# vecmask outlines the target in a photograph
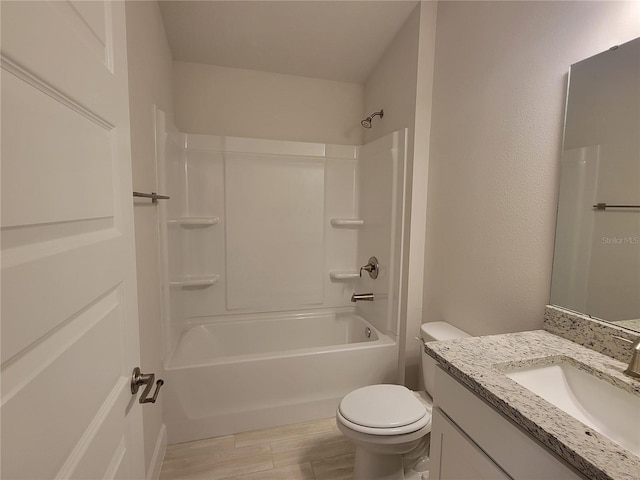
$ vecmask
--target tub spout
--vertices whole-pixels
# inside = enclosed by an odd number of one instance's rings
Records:
[[[351,297],[351,302],[366,301],[374,301],[374,294],[372,293],[368,293],[358,294],[354,293]]]

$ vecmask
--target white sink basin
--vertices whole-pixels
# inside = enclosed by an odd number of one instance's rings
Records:
[[[566,361],[552,364],[515,369],[504,371],[505,375],[542,398],[636,455],[640,456],[640,398],[599,378],[581,370]]]

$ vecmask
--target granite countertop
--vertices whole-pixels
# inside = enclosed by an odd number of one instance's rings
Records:
[[[425,343],[425,351],[439,362],[444,370],[577,469],[590,479],[640,480],[640,458],[549,403],[507,377],[502,373],[505,369],[547,364],[564,360],[618,387],[640,396],[640,381],[634,380],[621,373],[627,365],[607,356],[545,331],[534,331]]]

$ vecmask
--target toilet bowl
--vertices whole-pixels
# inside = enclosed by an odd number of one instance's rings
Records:
[[[398,385],[385,384],[363,387],[352,392],[343,398],[337,411],[337,426],[344,436],[354,442],[356,449],[356,455],[354,472],[356,480],[372,479],[401,480],[405,478],[403,472],[403,455],[416,449],[431,430],[431,415],[429,410],[408,388]]]
[[[405,480],[403,457],[410,454],[413,458],[420,457],[415,453],[426,454],[431,426],[431,397],[423,392],[413,392],[404,386],[391,384],[381,384],[362,387],[347,394],[341,401],[336,412],[336,423],[343,435],[355,443],[355,452],[354,480]],[[434,322],[421,325],[422,341],[445,340],[468,337],[466,333],[444,322]],[[433,388],[433,376],[435,372],[435,361],[423,351],[422,356],[423,375],[427,392]]]

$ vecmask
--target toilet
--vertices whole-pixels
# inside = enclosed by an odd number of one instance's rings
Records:
[[[356,448],[354,472],[354,480],[405,480],[404,457],[409,456],[415,459],[427,454],[431,429],[432,394],[436,364],[435,360],[422,351],[422,370],[426,392],[413,392],[402,385],[386,384],[370,385],[352,391],[341,400],[336,413],[337,426],[344,436],[354,442]],[[421,325],[421,337],[424,342],[448,340],[469,337],[467,333],[445,322],[433,322]],[[416,474],[413,478],[422,478]]]

